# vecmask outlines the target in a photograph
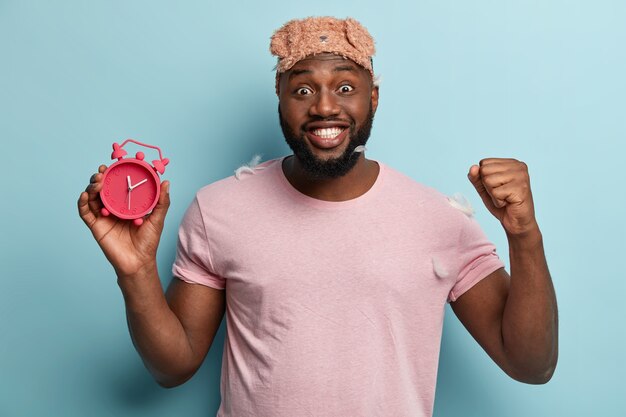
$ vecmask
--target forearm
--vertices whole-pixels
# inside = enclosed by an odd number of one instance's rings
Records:
[[[549,380],[556,366],[558,351],[558,317],[556,299],[544,252],[542,236],[538,228],[522,236],[508,236],[510,257],[511,275],[510,289],[503,314],[502,329],[503,347],[512,372],[516,378],[530,383],[544,383]]]
[[[185,381],[195,371],[194,357],[192,349],[182,324],[174,313],[169,307],[162,289],[156,265],[134,276],[118,276],[118,284],[124,296],[129,331],[134,345],[148,369],[160,385],[167,386],[175,386]]]

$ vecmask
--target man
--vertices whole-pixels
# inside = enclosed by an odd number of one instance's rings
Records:
[[[489,158],[470,168],[468,176],[489,211],[502,223],[508,238],[511,268],[510,277],[474,219],[438,193],[419,184],[379,162],[366,159],[363,151],[378,104],[379,90],[374,81],[372,62],[374,43],[366,29],[352,19],[312,18],[290,21],[273,35],[271,50],[278,58],[276,85],[281,127],[294,155],[264,163],[247,172],[200,189],[181,226],[173,279],[164,297],[156,268],[156,252],[169,200],[169,182],[163,182],[160,202],[141,227],[99,215],[102,166],[78,201],[79,212],[116,271],[126,305],[131,336],[148,369],[162,386],[171,387],[187,381],[201,365],[226,310],[227,334],[223,362],[219,416],[432,416],[439,348],[445,303],[450,301],[455,314],[496,363],[511,377],[527,383],[546,383],[551,377],[557,362],[557,314],[555,297],[542,246],[542,238],[535,216],[526,164],[512,159]]]

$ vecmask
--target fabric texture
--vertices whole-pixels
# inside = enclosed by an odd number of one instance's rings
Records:
[[[396,416],[427,417],[432,415],[445,303],[455,300],[485,276],[504,266],[475,220],[450,205],[446,197],[379,162],[380,172],[374,186],[361,197],[340,203],[313,199],[294,190],[282,172],[282,158],[263,163],[237,180],[233,176],[200,189],[182,221],[173,272],[180,280],[226,290],[226,337],[222,364],[220,417],[368,416]]]

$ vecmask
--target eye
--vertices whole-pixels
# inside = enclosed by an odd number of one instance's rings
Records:
[[[312,93],[310,89],[306,87],[301,87],[296,90],[296,94],[301,96],[308,95]]]
[[[354,87],[346,84],[339,87],[339,91],[342,93],[348,93],[354,90]]]

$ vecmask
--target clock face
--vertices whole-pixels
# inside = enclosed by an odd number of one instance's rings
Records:
[[[142,217],[150,213],[158,201],[160,180],[152,167],[145,162],[134,159],[123,159],[110,166],[104,174],[103,185],[100,196],[105,207],[118,218],[131,219]]]

